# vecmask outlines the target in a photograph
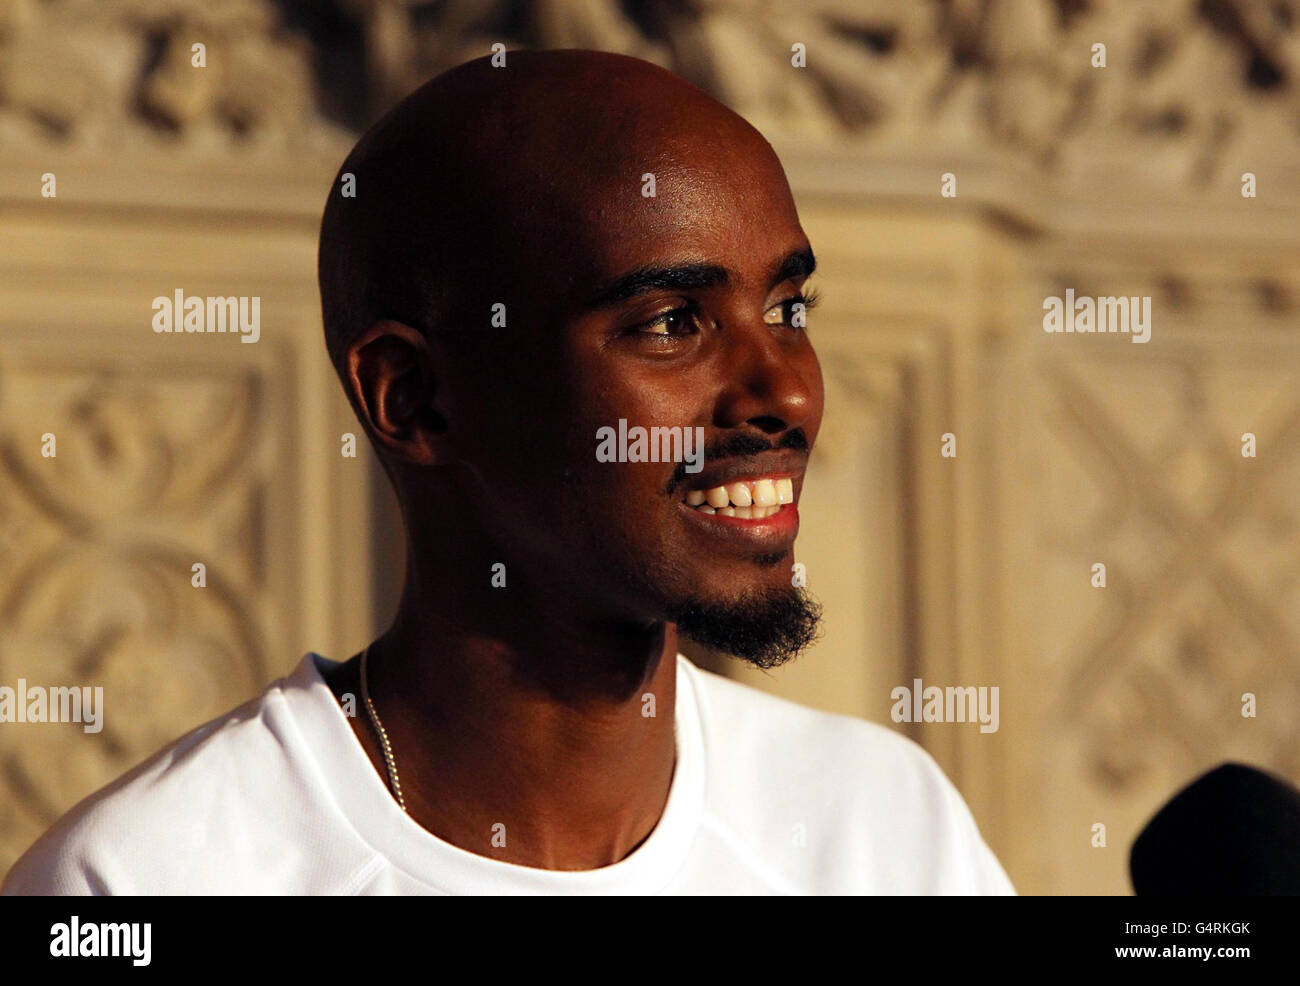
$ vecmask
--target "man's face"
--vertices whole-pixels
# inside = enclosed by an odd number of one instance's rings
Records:
[[[642,198],[640,174],[628,172],[572,196],[565,221],[550,221],[557,235],[551,250],[519,269],[527,310],[511,314],[526,324],[514,353],[516,371],[457,404],[476,403],[475,502],[482,522],[526,571],[521,574],[599,620],[675,623],[704,642],[771,665],[791,656],[749,637],[783,637],[802,646],[817,618],[791,581],[800,491],[823,411],[823,383],[814,347],[795,316],[812,257],[782,171],[766,145],[694,142],[653,163],[656,197]],[[703,469],[692,473],[680,462],[598,461],[599,429],[618,429],[621,418],[629,429],[674,428],[704,439]]]

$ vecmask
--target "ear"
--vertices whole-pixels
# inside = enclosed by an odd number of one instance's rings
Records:
[[[449,437],[450,409],[446,388],[438,385],[446,376],[446,368],[440,364],[439,355],[418,329],[390,319],[374,324],[349,345],[344,355],[345,377],[358,414],[378,448],[396,458],[422,465],[441,465],[457,458]]]

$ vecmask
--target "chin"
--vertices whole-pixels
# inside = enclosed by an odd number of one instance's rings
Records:
[[[770,586],[752,587],[739,595],[723,599],[699,596],[685,600],[673,608],[672,618],[681,633],[705,647],[731,655],[761,668],[773,668],[793,660],[818,638],[822,608],[806,589],[795,587],[783,579]]]

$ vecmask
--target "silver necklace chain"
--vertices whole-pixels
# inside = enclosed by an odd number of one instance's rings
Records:
[[[360,678],[363,701],[370,720],[378,737],[386,765],[390,788],[401,809],[405,812],[406,808],[399,781],[395,759],[387,733],[381,723],[369,693],[366,670],[369,645],[362,652],[360,663]]]

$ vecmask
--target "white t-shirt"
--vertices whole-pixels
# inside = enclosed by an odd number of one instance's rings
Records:
[[[185,736],[69,812],[18,861],[2,887],[8,894],[1015,894],[959,793],[920,745],[880,725],[808,709],[697,668],[679,654],[676,699],[677,760],[664,813],[646,841],[618,863],[588,871],[554,871],[506,863],[456,847],[423,829],[400,809],[358,741],[318,668],[334,663],[309,652],[291,675],[272,684],[261,696]]]

